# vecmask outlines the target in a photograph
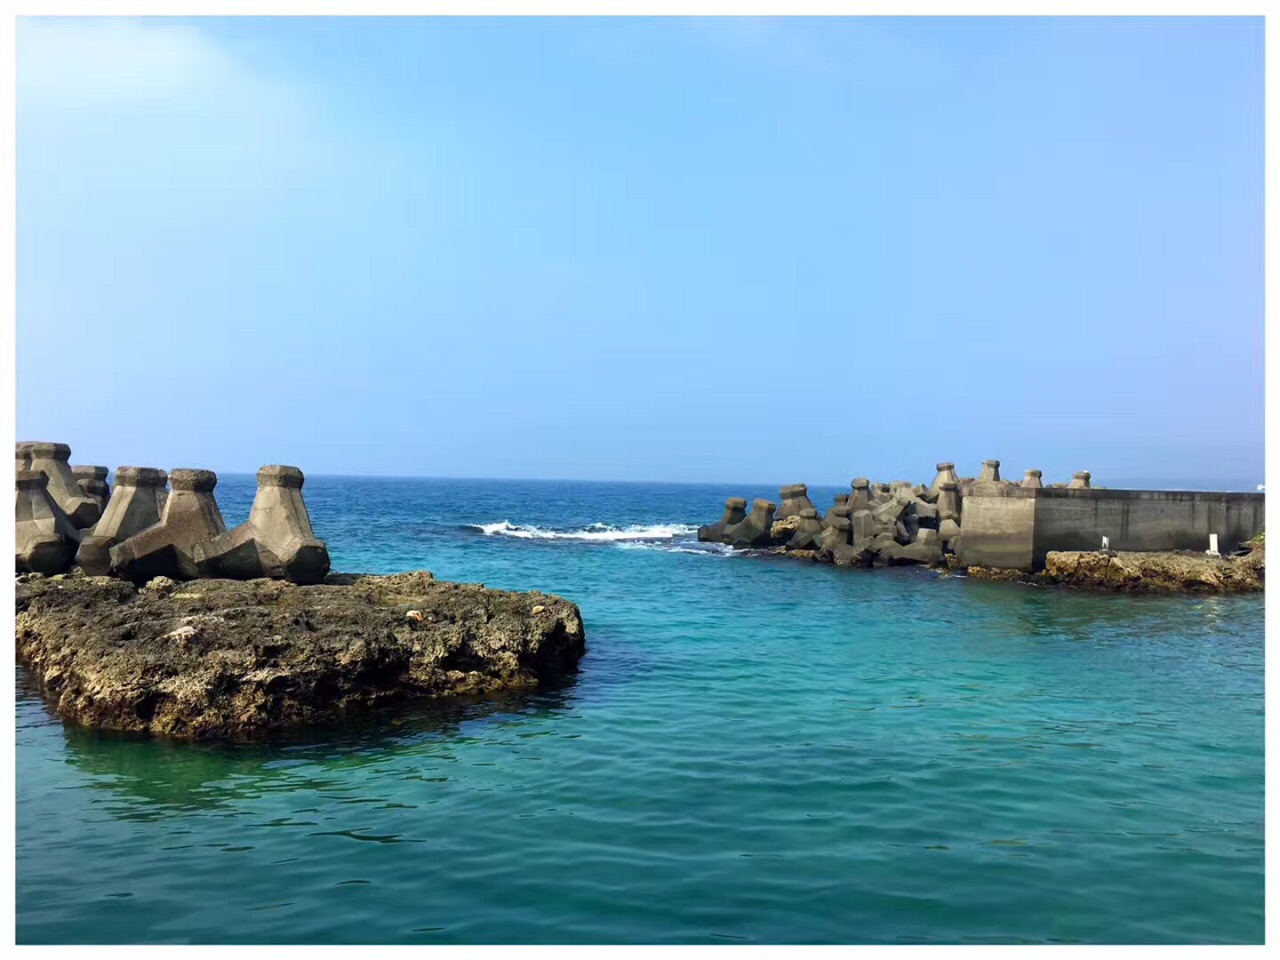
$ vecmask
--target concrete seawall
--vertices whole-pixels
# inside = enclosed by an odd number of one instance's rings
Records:
[[[1265,494],[1240,493],[1059,488],[973,487],[963,500],[963,534],[958,554],[961,564],[1032,571],[1043,569],[1048,551],[1098,550],[1105,535],[1112,550],[1134,552],[1208,549],[1210,534],[1218,534],[1220,552],[1230,552],[1265,528]]]

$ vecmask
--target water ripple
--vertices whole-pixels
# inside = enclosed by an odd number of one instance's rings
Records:
[[[693,524],[719,514],[724,490],[620,485],[584,490],[559,485],[307,480],[312,513],[340,568],[390,570],[424,565],[443,577],[565,593],[581,603],[591,647],[578,676],[558,689],[495,699],[411,708],[257,745],[200,747],[63,729],[19,673],[17,712],[17,930],[19,942],[792,943],[1261,943],[1263,928],[1263,604],[1259,598],[1134,598],[1023,590],[894,570],[866,574],[779,561],[481,534],[463,527],[509,516],[540,530],[582,531],[606,517],[612,530]],[[218,486],[228,524],[247,511],[253,483],[229,478]]]

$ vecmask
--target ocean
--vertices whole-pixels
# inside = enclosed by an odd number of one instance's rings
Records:
[[[1111,596],[968,580],[915,569],[845,570],[775,557],[745,556],[696,542],[696,525],[717,520],[726,495],[778,497],[775,487],[319,477],[303,488],[317,535],[328,541],[335,571],[385,573],[426,568],[440,578],[559,593],[581,606],[589,648],[577,675],[553,689],[489,700],[409,706],[347,724],[244,746],[192,745],[64,728],[17,669],[16,932],[18,943],[1262,943],[1264,932],[1263,598]],[[254,478],[224,475],[216,491],[228,527],[247,517]],[[811,499],[824,512],[837,489],[811,488]]]

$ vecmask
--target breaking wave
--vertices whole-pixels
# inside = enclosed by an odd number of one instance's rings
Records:
[[[531,525],[515,524],[505,520],[494,523],[467,525],[487,536],[504,536],[525,539],[573,540],[611,542],[673,540],[696,535],[697,527],[689,524],[665,523],[619,527],[602,523],[594,523],[578,529],[560,530],[539,527]]]
[[[627,541],[616,544],[620,549],[635,550],[655,550],[664,552],[688,554],[707,556],[729,556],[740,552],[723,543],[699,543],[695,541]]]

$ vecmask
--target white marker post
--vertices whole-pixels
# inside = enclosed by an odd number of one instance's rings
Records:
[[[1219,557],[1220,555],[1218,548],[1218,534],[1210,534],[1209,537],[1210,543],[1209,548],[1206,552],[1207,555],[1213,557]]]

